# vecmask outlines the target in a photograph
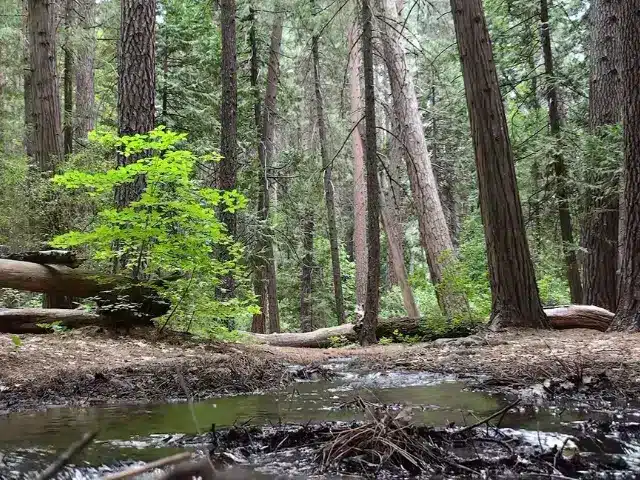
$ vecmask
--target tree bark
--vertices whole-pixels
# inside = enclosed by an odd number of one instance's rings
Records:
[[[401,291],[405,310],[409,317],[419,317],[420,315],[414,298],[412,289],[409,282],[404,260],[403,237],[397,221],[398,211],[392,207],[393,203],[393,193],[389,183],[384,181],[384,174],[380,183],[382,187],[382,194],[380,198],[382,219],[382,223],[386,234],[390,254],[391,266],[394,272],[394,276]]]
[[[323,180],[327,218],[328,234],[330,245],[336,314],[338,324],[343,323],[345,317],[340,260],[340,247],[338,241],[334,193],[334,188],[332,180],[332,167],[328,151],[328,144],[324,113],[324,108],[320,85],[319,64],[319,37],[314,35],[312,42],[312,47],[316,109],[322,164],[324,173]]]
[[[74,27],[72,19],[74,4],[74,0],[66,0],[64,18],[64,44],[63,48],[64,56],[64,76],[63,80],[64,90],[63,144],[63,151],[65,156],[70,155],[73,151],[73,93],[74,53],[72,37]]]
[[[331,347],[334,339],[342,337],[348,341],[357,341],[357,330],[351,322],[339,326],[324,328],[304,333],[285,333],[270,335],[250,335],[251,339],[257,343],[283,347],[308,348],[322,348]],[[561,329],[584,328],[605,332],[615,314],[599,307],[579,305],[566,306],[544,310],[553,329]],[[432,336],[433,332],[427,329],[424,320],[420,318],[401,317],[397,318],[379,319],[376,330],[376,336],[393,338],[396,331],[406,336]]]
[[[263,224],[264,231],[260,235],[260,254],[262,258],[256,275],[257,279],[256,283],[265,284],[265,289],[260,302],[263,312],[268,312],[270,333],[279,332],[280,328],[277,292],[277,283],[272,232],[269,223],[270,196],[268,176],[274,149],[274,139],[279,71],[279,62],[282,33],[282,19],[279,15],[274,22],[271,38],[267,78],[267,83],[262,111],[262,123],[260,141],[258,152],[261,170],[260,175],[260,189],[258,201],[258,218]]]
[[[74,136],[77,142],[86,142],[88,133],[94,129],[96,116],[95,103],[94,70],[96,43],[96,35],[95,0],[80,0],[78,3],[79,37],[76,50],[75,75],[76,90],[75,95],[75,120]]]
[[[236,0],[221,0],[220,5],[220,17],[222,36],[222,60],[221,71],[222,93],[220,121],[221,119],[221,147],[220,152],[222,156],[218,171],[217,188],[224,190],[234,190],[236,186],[237,163],[236,158],[237,130],[237,72],[236,21]],[[220,219],[225,225],[229,234],[235,239],[236,233],[236,214],[226,211],[223,206],[220,213]],[[233,276],[229,274],[222,281],[225,296],[230,297],[234,296],[235,284]],[[225,261],[228,256],[226,251],[221,251]]]
[[[364,346],[376,343],[376,329],[378,318],[380,293],[379,289],[380,277],[380,228],[379,219],[380,215],[378,173],[377,168],[377,142],[374,81],[372,15],[370,0],[362,0],[362,31],[361,46],[363,63],[365,98],[365,123],[366,139],[365,160],[367,199],[367,261],[368,267],[366,299],[364,309],[364,316],[359,334],[360,343]]]
[[[313,288],[313,261],[314,219],[313,214],[313,210],[309,209],[306,213],[303,225],[303,247],[304,255],[302,259],[300,299],[300,328],[302,332],[308,332],[313,330],[313,302],[312,298]]]
[[[54,172],[62,153],[62,136],[60,102],[56,66],[56,39],[54,22],[55,10],[55,3],[50,0],[28,0],[28,14],[30,57],[32,73],[33,111],[34,149],[34,159],[41,172]]]
[[[51,333],[55,330],[50,326],[46,325],[55,323],[60,326],[68,328],[78,328],[90,325],[113,324],[112,320],[97,314],[82,310],[68,309],[52,309],[26,308],[24,309],[0,309],[0,332],[18,334],[28,333],[32,334]]]
[[[621,51],[622,104],[623,108],[624,142],[624,185],[623,202],[626,214],[623,249],[620,273],[620,283],[617,312],[610,329],[636,332],[640,331],[640,298],[637,293],[640,288],[640,61],[640,9],[637,0],[623,0],[620,7],[618,32]]]
[[[599,165],[608,159],[595,157],[590,163],[586,178],[587,184],[596,186],[586,194],[585,209],[586,214],[582,244],[585,251],[583,267],[584,303],[598,306],[614,311],[617,305],[618,231],[619,216],[618,211],[620,195],[617,188],[612,192],[609,178],[597,173]],[[592,135],[602,138],[602,127],[617,124],[620,120],[620,77],[618,69],[618,53],[617,33],[619,0],[596,0],[591,7],[591,66],[589,92],[589,127]]]
[[[425,252],[432,282],[437,287],[442,283],[446,266],[455,256],[454,249],[432,167],[430,156],[424,136],[422,120],[416,93],[412,77],[408,70],[401,37],[384,23],[381,27],[384,58],[389,75],[395,115],[400,126],[400,138],[403,146],[406,150],[405,158],[414,202],[418,218],[421,244]],[[466,310],[467,305],[466,298],[459,292],[451,292],[439,289],[439,301],[444,312],[450,316],[455,316],[458,312]],[[396,2],[392,0],[383,0],[385,16],[391,24],[399,22],[396,9]]]
[[[355,266],[355,282],[356,304],[363,308],[366,300],[367,270],[367,249],[366,236],[367,200],[365,173],[364,146],[362,135],[362,124],[360,123],[363,111],[361,102],[360,71],[361,58],[356,43],[356,31],[355,26],[348,31],[348,40],[350,52],[349,65],[350,99],[351,120],[354,130],[351,137],[354,162],[354,171],[353,175],[354,187],[354,222],[353,243]]]
[[[118,129],[121,136],[147,133],[154,128],[155,118],[155,46],[156,0],[121,0],[121,11],[120,40],[118,51]],[[135,181],[117,187],[115,192],[116,202],[119,207],[124,207],[139,199],[146,186],[144,176],[139,176]],[[138,160],[137,156],[126,157],[118,155],[118,166],[125,166]]]
[[[33,80],[33,67],[31,59],[31,40],[29,16],[28,0],[22,0],[23,22],[23,36],[24,40],[23,51],[23,62],[24,66],[23,81],[24,115],[24,136],[23,141],[25,154],[31,159],[34,155],[35,132],[34,131],[34,116],[33,105],[34,101]]]
[[[569,205],[567,187],[567,170],[563,155],[559,150],[561,141],[561,134],[562,122],[559,109],[559,98],[556,78],[554,72],[554,66],[551,42],[549,17],[547,0],[540,0],[541,39],[547,83],[546,93],[548,106],[550,133],[556,139],[557,145],[553,154],[555,179],[555,191],[557,199],[563,252],[566,266],[566,272],[572,303],[578,303],[582,301],[583,295],[579,269],[574,246],[573,230]]]
[[[493,327],[508,326],[548,328],[549,324],[541,305],[534,270],[529,251],[516,179],[514,162],[492,49],[481,0],[450,0],[461,63],[475,153],[480,203],[486,242],[492,297],[492,310],[491,319]]]

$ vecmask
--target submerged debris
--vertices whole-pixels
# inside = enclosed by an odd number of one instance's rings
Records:
[[[408,408],[396,411],[370,403],[358,397],[348,407],[363,409],[367,414],[367,422],[328,422],[299,425],[282,424],[263,427],[243,425],[215,432],[213,455],[216,465],[240,463],[260,463],[259,459],[269,458],[270,463],[291,462],[292,455],[299,463],[306,464],[306,474],[340,474],[359,475],[369,478],[432,477],[432,476],[494,478],[532,477],[559,478],[567,477],[600,478],[633,478],[638,467],[618,455],[610,454],[595,455],[582,447],[590,441],[599,441],[585,428],[574,436],[501,428],[490,424],[495,419],[498,423],[508,407],[485,419],[467,427],[454,427],[439,428],[413,424]]]

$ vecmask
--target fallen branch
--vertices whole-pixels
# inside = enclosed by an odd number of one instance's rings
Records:
[[[499,410],[488,417],[477,422],[472,425],[463,428],[455,433],[461,434],[471,430],[480,426],[487,423],[497,417],[507,412],[512,408],[519,404],[521,400],[519,399],[509,405]]]
[[[123,480],[131,478],[152,470],[176,464],[182,462],[191,457],[191,452],[185,452],[183,453],[177,454],[154,461],[141,466],[131,468],[127,470],[104,477],[103,480]]]
[[[52,464],[39,475],[36,480],[48,480],[54,478],[74,456],[84,449],[97,435],[98,431],[94,429],[94,431],[87,433],[77,442],[73,444]]]

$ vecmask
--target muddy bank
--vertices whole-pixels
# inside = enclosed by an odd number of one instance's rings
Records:
[[[542,390],[543,396],[579,394],[583,397],[597,397],[604,392],[619,399],[636,396],[640,390],[640,335],[601,333],[589,330],[545,331],[514,331],[478,334],[465,339],[451,340],[442,339],[427,344],[405,345],[380,345],[368,348],[306,349],[202,342],[177,335],[157,340],[149,331],[135,332],[130,336],[111,337],[96,331],[85,329],[59,335],[22,335],[22,346],[15,347],[9,335],[0,335],[0,410],[9,411],[44,407],[50,405],[151,402],[190,398],[199,399],[219,395],[278,388],[289,381],[286,364],[322,364],[338,357],[348,357],[354,360],[346,368],[367,371],[421,371],[490,378],[490,382],[483,384],[485,388],[516,395],[533,385]]]
[[[136,334],[132,337],[111,338],[101,334],[73,333],[58,335],[21,335],[22,346],[16,348],[9,335],[0,335],[0,411],[11,411],[40,408],[57,405],[92,405],[99,404],[161,402],[190,399],[195,400],[216,396],[278,388],[290,380],[284,363],[267,354],[261,356],[221,343],[191,341],[177,337],[156,341],[143,334]]]

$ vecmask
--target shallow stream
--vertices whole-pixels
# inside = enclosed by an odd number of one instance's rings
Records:
[[[156,405],[114,406],[79,408],[50,408],[44,411],[12,414],[0,417],[0,479],[30,478],[28,473],[40,470],[85,432],[99,427],[99,438],[75,462],[76,468],[67,469],[63,478],[96,479],[127,464],[142,461],[150,461],[184,450],[179,441],[185,435],[209,432],[213,424],[218,428],[246,422],[253,424],[301,423],[331,420],[362,419],[362,414],[343,405],[358,396],[379,404],[413,407],[413,421],[438,426],[471,424],[511,403],[506,398],[475,391],[456,378],[426,373],[387,372],[371,374],[350,371],[345,360],[326,365],[337,375],[331,381],[320,378],[296,382],[284,391],[224,397],[195,403],[169,403]],[[575,404],[570,408],[548,407],[524,407],[505,416],[500,427],[516,430],[523,436],[542,446],[562,445],[566,435],[574,435],[588,419],[603,422],[620,421],[621,413],[606,409],[588,411]],[[623,442],[614,435],[608,444],[580,445],[595,452],[607,451],[624,456],[628,464],[639,464],[640,443],[632,440]],[[631,424],[640,420],[640,412],[625,411],[625,420]],[[290,470],[285,466],[280,467],[281,473]]]

